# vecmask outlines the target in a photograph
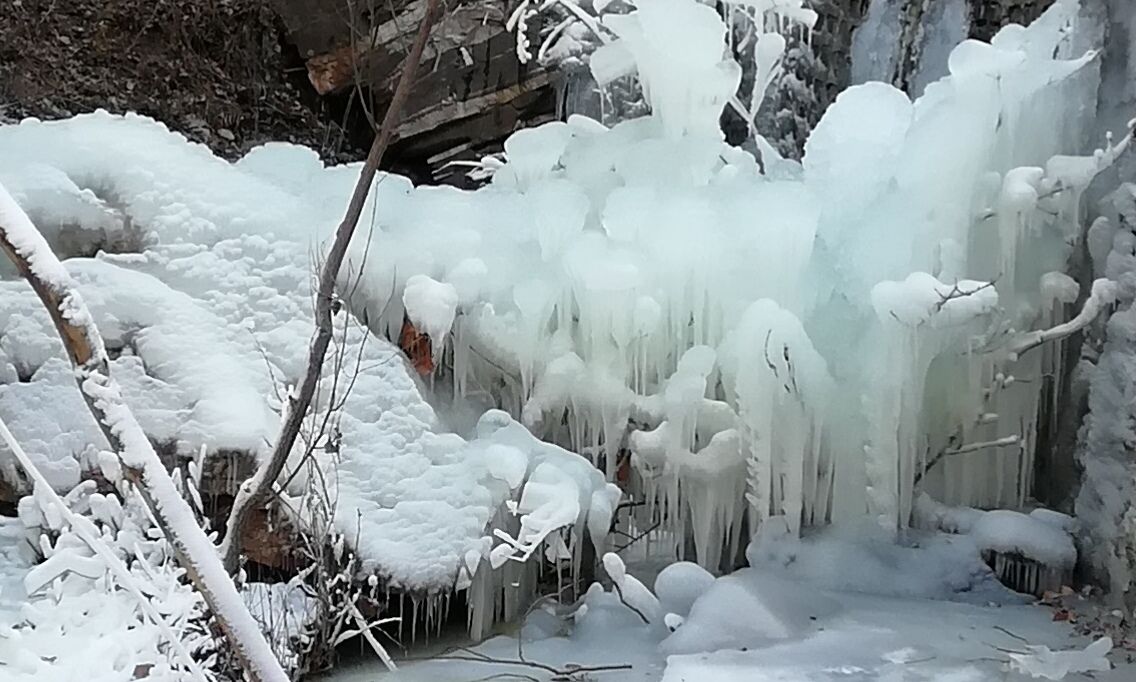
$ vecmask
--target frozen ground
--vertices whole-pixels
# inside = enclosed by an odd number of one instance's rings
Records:
[[[1008,656],[998,649],[1024,651],[1024,641],[1056,650],[1085,647],[1089,640],[1074,636],[1067,623],[1054,623],[1050,609],[1038,606],[983,606],[917,598],[885,597],[846,592],[822,592],[840,606],[837,614],[817,619],[807,630],[787,640],[693,654],[665,656],[658,649],[658,634],[643,624],[631,611],[614,603],[599,613],[589,614],[571,637],[554,637],[523,644],[524,658],[564,669],[569,663],[583,666],[632,665],[630,670],[595,673],[591,679],[615,682],[824,682],[880,680],[890,682],[1006,682],[1030,677],[1008,671]],[[396,682],[469,682],[507,673],[526,674],[542,680],[549,676],[529,667],[462,661],[404,662],[398,674],[383,678]],[[378,662],[350,665],[329,678],[335,682],[372,682],[382,666]],[[501,636],[474,649],[477,653],[500,659],[517,660],[517,639]],[[1118,682],[1134,679],[1136,667],[1092,674],[1095,682]],[[1066,680],[1089,680],[1086,676],[1071,673]]]
[[[932,533],[912,537],[906,547],[879,542],[870,526],[836,529],[799,541],[776,535],[752,546],[748,554],[752,567],[712,582],[690,563],[670,570],[669,586],[648,578],[653,570],[632,570],[654,585],[663,609],[683,616],[674,634],[658,622],[646,624],[613,593],[594,588],[584,597],[582,615],[558,617],[547,611],[535,611],[519,632],[494,638],[470,650],[454,649],[465,642],[449,640],[413,651],[417,660],[404,660],[390,682],[468,682],[512,674],[517,679],[550,679],[552,672],[508,662],[524,659],[564,671],[571,667],[630,666],[624,669],[589,672],[583,679],[617,682],[967,682],[1013,682],[1031,678],[1010,668],[1010,655],[1028,653],[1027,646],[1045,646],[1055,652],[1084,648],[1092,640],[1075,634],[1068,622],[1054,622],[1053,610],[1002,588],[978,559],[975,546],[966,537]],[[1136,673],[1121,642],[1110,658],[1119,668],[1086,676],[1071,672],[1063,679],[1114,682],[1133,679]],[[328,677],[335,682],[372,681],[381,664],[363,661],[350,664]],[[633,586],[624,583],[624,598],[651,617],[651,603],[632,595]]]

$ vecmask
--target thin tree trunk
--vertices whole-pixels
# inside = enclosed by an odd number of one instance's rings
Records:
[[[316,332],[311,342],[307,368],[298,392],[289,395],[283,427],[269,458],[239,489],[227,525],[222,550],[225,567],[231,574],[238,569],[241,550],[241,530],[250,512],[267,501],[287,461],[310,407],[321,377],[325,356],[333,334],[334,290],[341,265],[353,235],[383,156],[393,137],[401,112],[409,95],[431,28],[438,20],[441,7],[440,0],[429,0],[415,42],[404,63],[401,78],[372,145],[344,217],[338,228],[320,274],[315,306]]]
[[[132,480],[194,586],[208,604],[239,664],[253,682],[287,682],[288,678],[218,557],[214,546],[199,525],[189,505],[177,491],[170,476],[124,401],[117,385],[109,376],[108,361],[102,338],[67,271],[37,229],[0,184],[0,247],[43,302],[73,364],[81,395],[123,467],[124,476]]]

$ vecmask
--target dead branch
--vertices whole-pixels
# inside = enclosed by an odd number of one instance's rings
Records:
[[[125,477],[133,482],[195,588],[206,601],[239,664],[253,682],[286,682],[288,678],[218,558],[187,501],[178,492],[170,476],[122,398],[118,387],[109,374],[109,364],[102,338],[72,279],[42,236],[4,188],[0,184],[0,249],[15,265],[43,303],[56,328],[74,368],[81,395],[110,446],[118,455]]]
[[[552,675],[554,679],[571,679],[575,676],[584,675],[591,673],[608,672],[634,669],[632,665],[628,664],[599,665],[595,666],[583,666],[572,664],[567,664],[561,668],[540,662],[525,660],[516,660],[497,658],[486,655],[469,648],[460,646],[447,649],[443,654],[420,659],[407,659],[424,661],[435,660],[452,660],[501,665],[521,666],[543,671]],[[451,652],[460,652],[465,655],[459,655]]]
[[[298,392],[289,396],[286,418],[270,458],[239,490],[228,522],[222,549],[225,568],[231,573],[237,571],[241,551],[240,530],[252,509],[264,503],[272,493],[274,484],[282,472],[316,392],[323,369],[324,359],[333,334],[333,316],[337,307],[335,299],[335,282],[385,151],[391,142],[403,108],[409,96],[430,30],[439,17],[441,5],[440,0],[429,0],[415,42],[405,61],[399,83],[369,152],[343,220],[337,230],[320,275],[315,305],[315,320],[317,329],[310,346],[307,369]]]

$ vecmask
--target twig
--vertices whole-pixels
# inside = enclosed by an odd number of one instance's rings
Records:
[[[620,553],[624,551],[628,548],[660,527],[661,519],[649,528],[638,535],[633,537],[625,533],[625,535],[632,538],[629,542],[616,550],[616,553]]]
[[[1000,631],[1016,640],[1028,645],[1031,643],[1028,640],[1012,632],[1006,628],[1002,626],[998,625],[994,625],[993,629]]]
[[[1016,435],[1011,435],[998,439],[989,441],[977,442],[964,445],[954,449],[944,450],[943,455],[950,456],[969,453],[991,448],[1009,447],[1020,444],[1021,440],[1020,436]]]
[[[371,625],[369,625],[353,601],[347,601],[347,607],[358,626],[362,635],[382,661],[389,671],[393,672],[397,671],[397,667],[389,654],[374,636]]]
[[[650,624],[649,620],[639,609],[627,602],[624,598],[621,587],[618,582],[613,581],[613,586],[622,604],[639,616],[645,624]]]
[[[974,295],[986,289],[995,287],[998,278],[996,278],[969,291],[962,290],[957,282],[952,287],[952,289],[945,294],[939,293],[940,300],[935,307],[935,312],[941,311],[944,306],[952,300],[964,298]]]
[[[458,651],[467,655],[458,655],[451,653],[445,653],[429,657],[406,659],[413,661],[427,661],[452,660],[501,665],[510,665],[530,668],[544,671],[558,677],[590,673],[629,670],[633,669],[632,664],[621,664],[586,666],[569,664],[562,668],[558,668],[548,664],[535,661],[506,659],[492,657],[481,653],[469,648],[459,646],[445,650],[449,652]]]

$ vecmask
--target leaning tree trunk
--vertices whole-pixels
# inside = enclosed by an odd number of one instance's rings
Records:
[[[110,377],[108,360],[102,338],[73,281],[36,227],[0,184],[0,247],[35,291],[49,313],[73,365],[79,389],[96,422],[122,464],[124,476],[133,482],[176,554],[177,560],[212,612],[239,664],[254,682],[287,682],[288,678],[222,564],[214,546],[199,525],[189,505],[178,492],[170,476],[121,395],[116,382]]]

